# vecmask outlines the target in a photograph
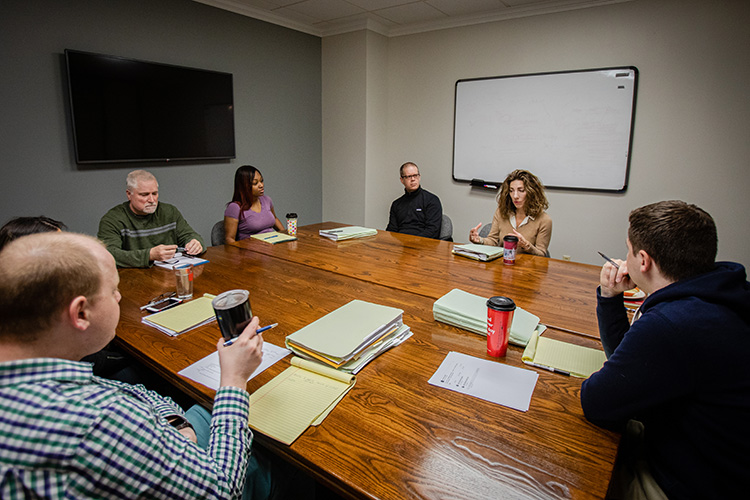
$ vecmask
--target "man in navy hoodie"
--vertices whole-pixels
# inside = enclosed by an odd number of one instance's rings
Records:
[[[664,201],[639,208],[630,213],[626,259],[604,264],[601,272],[597,311],[601,340],[608,359],[602,368],[582,383],[581,402],[586,418],[600,426],[625,432],[609,493],[614,498],[736,498],[748,490],[744,485],[750,466],[750,287],[743,265],[729,262],[714,262],[717,251],[717,230],[710,215],[696,206],[679,201]],[[623,292],[637,286],[649,295],[629,324],[623,302]]]

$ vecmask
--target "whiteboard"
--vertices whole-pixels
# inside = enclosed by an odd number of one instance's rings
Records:
[[[508,173],[516,169],[525,169],[537,175],[546,187],[616,191],[623,191],[627,188],[628,170],[631,150],[638,71],[635,67],[610,68],[460,80],[456,81],[455,96],[453,179],[487,187],[499,186]]]

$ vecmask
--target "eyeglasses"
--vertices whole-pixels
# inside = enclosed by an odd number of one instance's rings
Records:
[[[176,296],[176,292],[166,292],[150,300],[149,303],[145,305],[140,307],[140,311],[148,307],[157,305],[171,298]]]
[[[420,177],[420,174],[413,174],[411,175],[402,175],[401,178],[410,180],[415,179]]]

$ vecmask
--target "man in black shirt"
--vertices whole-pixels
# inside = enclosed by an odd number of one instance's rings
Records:
[[[442,208],[439,198],[435,195],[423,189],[420,185],[420,174],[417,165],[411,162],[406,162],[400,168],[401,183],[405,186],[405,194],[393,202],[390,209],[389,223],[385,230],[438,239],[440,235],[442,220]]]

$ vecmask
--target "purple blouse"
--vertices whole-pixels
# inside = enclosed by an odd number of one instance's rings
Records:
[[[240,206],[234,202],[229,203],[224,213],[225,217],[233,218],[239,220],[237,240],[248,238],[254,234],[269,232],[274,230],[275,216],[271,211],[273,204],[270,197],[264,195],[259,198],[261,205],[261,211],[257,213],[250,209],[244,211],[240,218]]]

